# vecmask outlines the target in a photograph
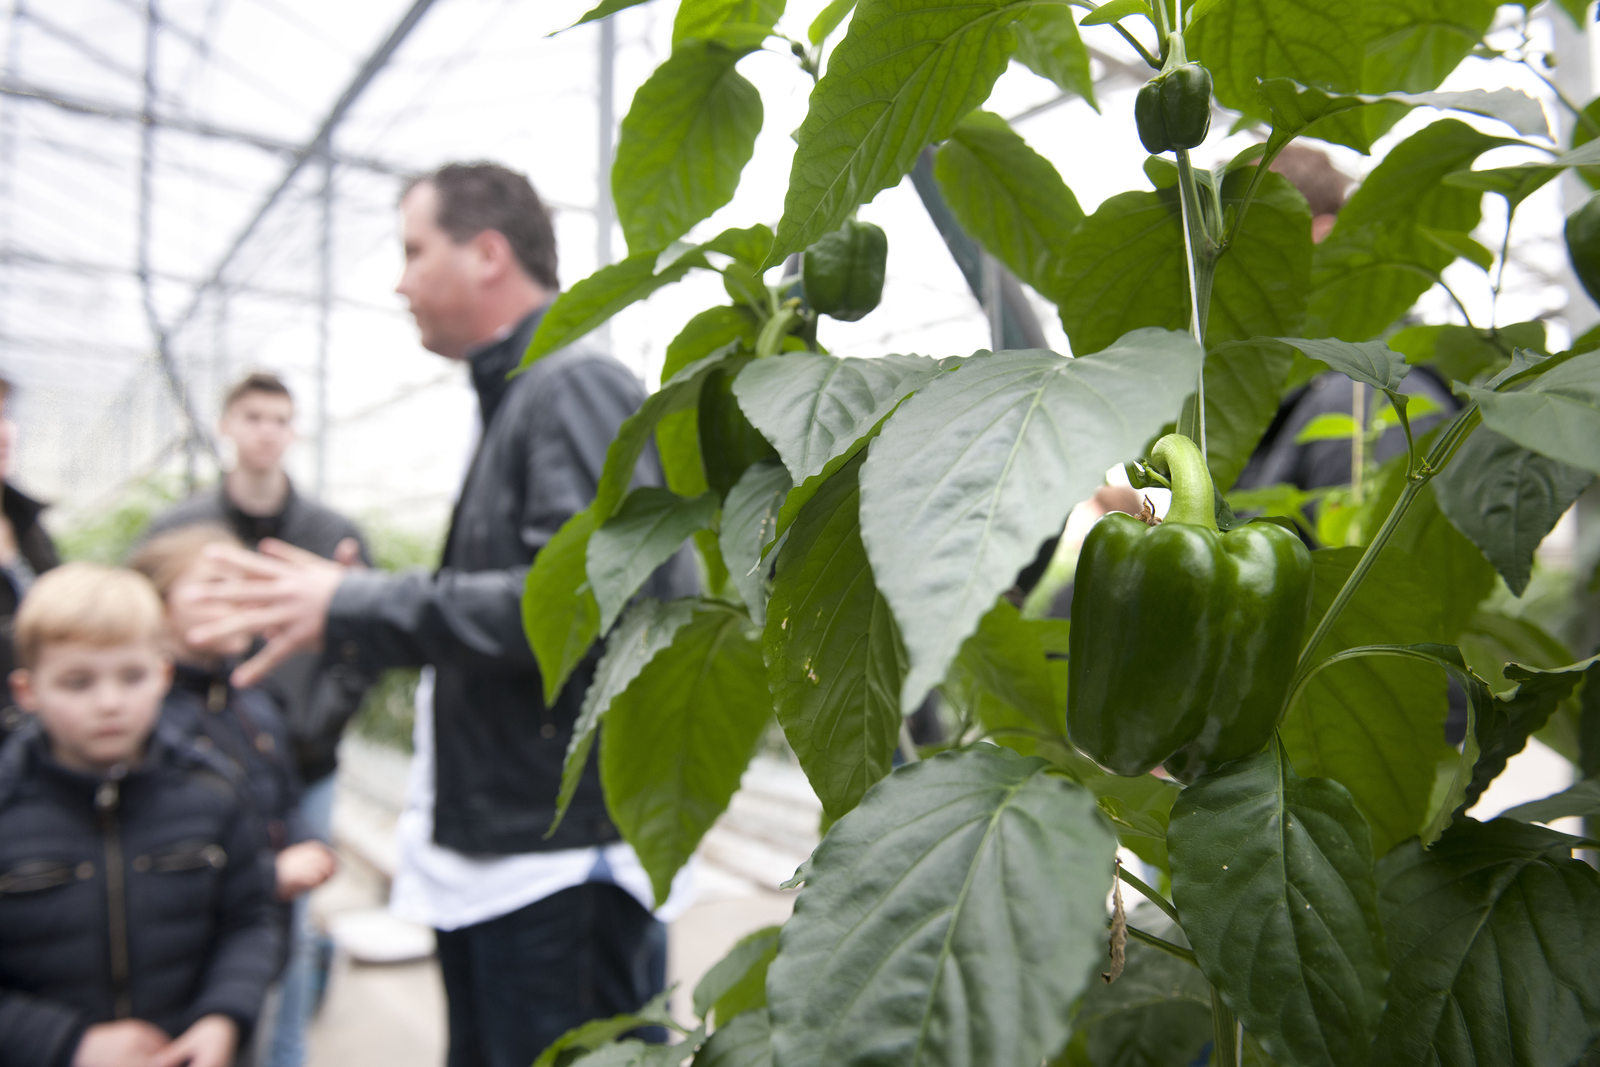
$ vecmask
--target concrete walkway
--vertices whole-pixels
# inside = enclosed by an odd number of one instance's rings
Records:
[[[794,892],[777,890],[815,846],[820,806],[797,766],[762,757],[754,761],[734,802],[701,844],[696,900],[669,928],[669,982],[678,984],[672,1007],[682,1022],[690,1022],[690,994],[700,978],[741,936],[784,921],[792,909]],[[369,963],[353,958],[367,949],[353,937],[336,952],[325,1002],[308,1035],[308,1067],[439,1067],[444,1063],[446,1034],[444,995],[436,961],[431,957],[400,963]],[[406,759],[402,754],[353,737],[346,740],[333,826],[343,862],[339,874],[313,896],[313,914],[339,938],[341,919],[368,918],[384,907],[396,857],[392,831],[403,793]]]

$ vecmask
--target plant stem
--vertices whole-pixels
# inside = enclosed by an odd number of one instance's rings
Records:
[[[1126,927],[1129,937],[1151,947],[1155,948],[1190,964],[1198,968],[1197,958],[1193,952],[1130,925]]]
[[[779,308],[775,312],[762,326],[757,338],[754,354],[759,358],[775,355],[788,331],[801,318],[798,308],[798,300],[787,303]]]
[[[1297,692],[1302,682],[1311,672],[1312,658],[1373,566],[1377,557],[1425,486],[1449,461],[1460,444],[1476,427],[1481,418],[1475,403],[1461,412],[1440,437],[1420,468],[1410,474],[1398,499],[1302,650],[1294,679],[1289,689],[1290,694]]]
[[[915,741],[910,731],[909,720],[903,717],[901,721],[899,732],[899,746],[904,762],[908,765],[919,762],[920,758]]]
[[[1117,869],[1118,877],[1143,895],[1152,903],[1162,910],[1174,923],[1181,926],[1175,907],[1162,896],[1158,891],[1127,871],[1125,866],[1119,864]]]
[[[1237,1020],[1234,1014],[1223,1002],[1216,988],[1212,985],[1211,993],[1214,1033],[1214,1054],[1213,1063],[1218,1067],[1236,1067],[1239,1061],[1236,1042],[1237,1034]]]
[[[1190,330],[1202,352],[1201,370],[1197,377],[1196,402],[1196,441],[1203,455],[1207,450],[1205,419],[1204,367],[1204,334],[1216,263],[1215,248],[1206,232],[1201,213],[1197,187],[1187,149],[1177,149],[1176,153],[1179,176],[1180,200],[1191,303],[1191,317]]]

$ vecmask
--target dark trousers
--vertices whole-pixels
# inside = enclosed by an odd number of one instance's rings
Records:
[[[636,1010],[665,986],[666,930],[629,893],[612,884],[594,882],[572,887],[509,914],[462,929],[437,932],[437,949],[448,1002],[449,1044],[447,1067],[528,1067],[543,1049],[566,1031],[589,1020]]]

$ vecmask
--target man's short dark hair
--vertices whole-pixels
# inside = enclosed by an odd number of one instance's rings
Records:
[[[232,387],[226,395],[223,405],[224,412],[245,396],[254,393],[285,397],[292,403],[292,396],[289,390],[276,375],[265,372],[253,372]]]
[[[556,245],[550,214],[525,175],[492,162],[452,163],[408,183],[401,197],[420,184],[433,186],[438,196],[436,223],[458,244],[468,241],[487,229],[503,234],[519,264],[533,281],[548,289],[559,289]]]

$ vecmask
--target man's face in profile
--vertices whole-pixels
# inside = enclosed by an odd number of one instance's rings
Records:
[[[472,334],[478,258],[472,241],[457,243],[437,224],[438,192],[432,185],[424,182],[409,190],[400,206],[405,268],[395,291],[406,298],[419,330],[421,343],[426,349],[451,359],[463,359],[467,348],[477,340]]]

